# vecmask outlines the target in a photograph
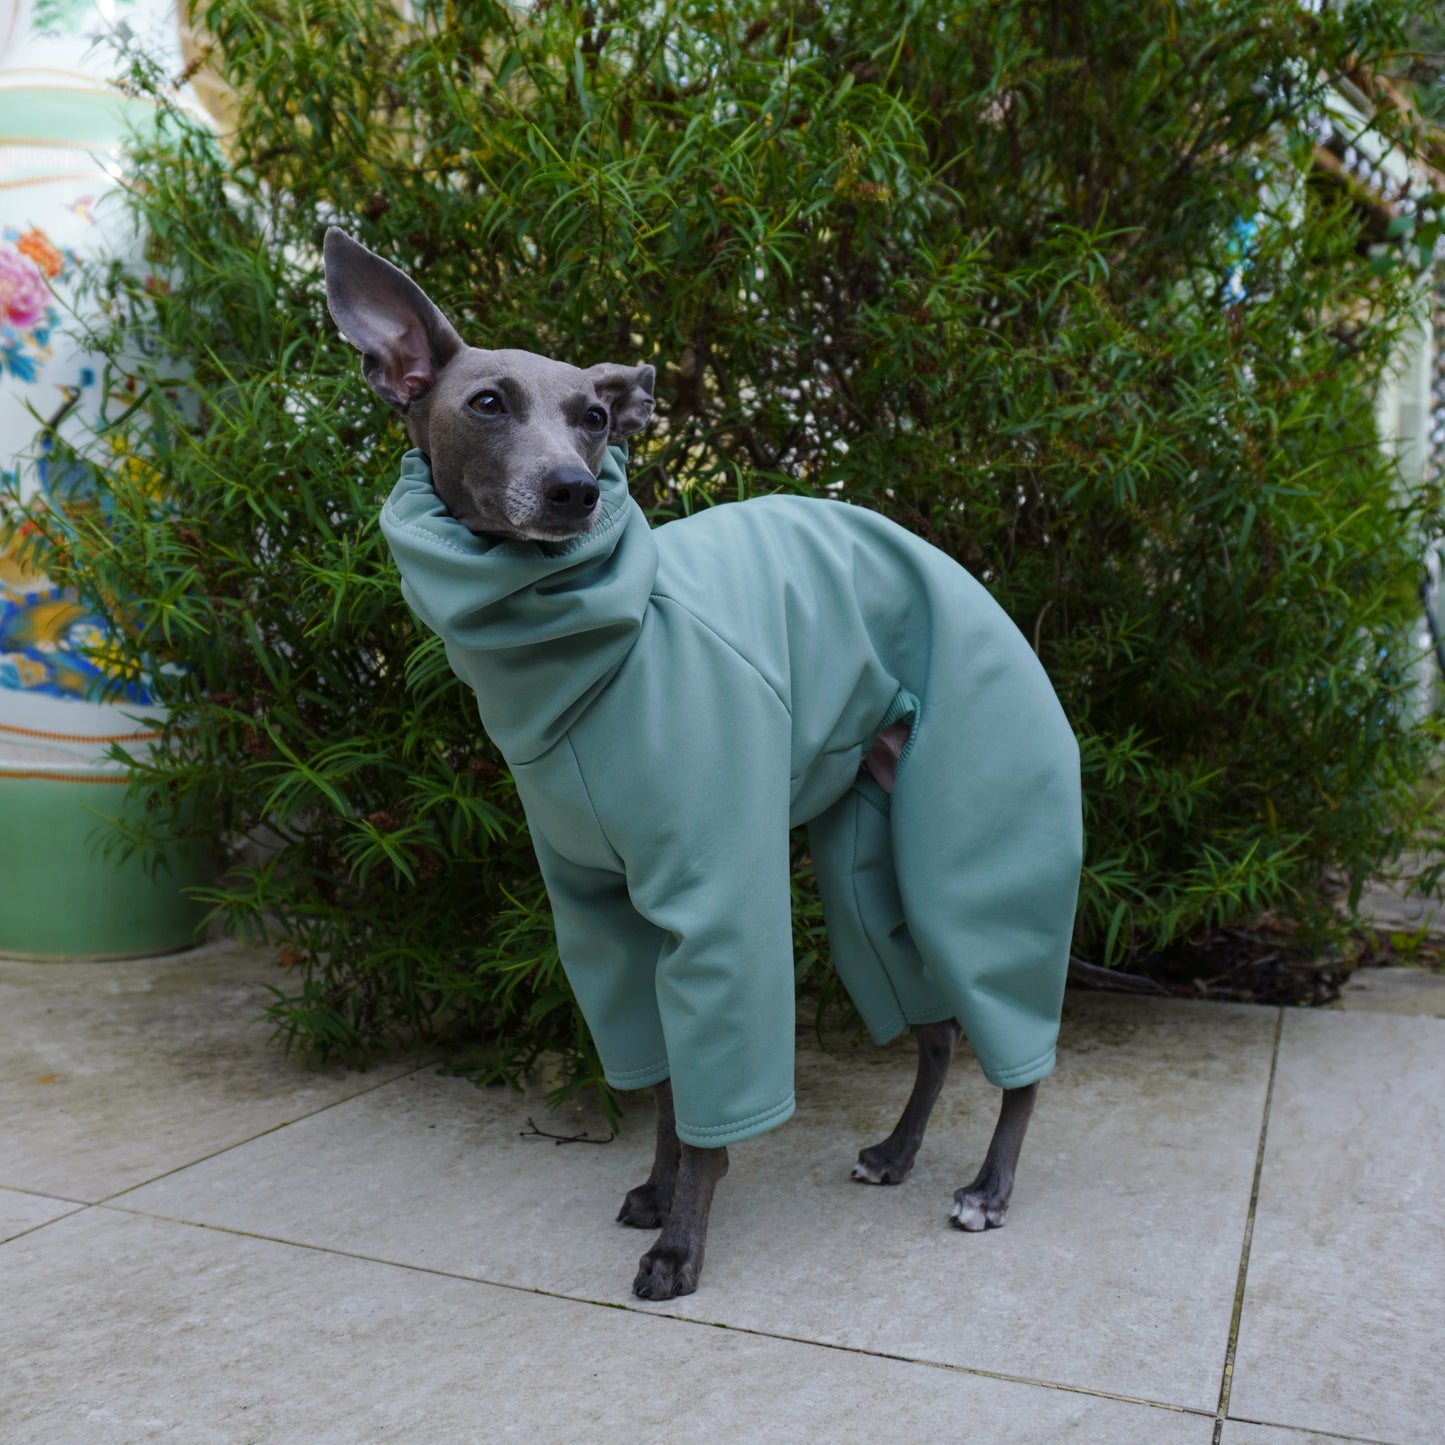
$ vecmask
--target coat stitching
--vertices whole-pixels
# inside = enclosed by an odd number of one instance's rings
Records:
[[[589,806],[589,810],[600,835],[614,858],[625,873],[625,863],[602,824],[569,730],[564,737],[572,757],[577,774]]]
[[[707,1126],[693,1126],[682,1120],[677,1121],[680,1128],[697,1135],[713,1135],[731,1132],[735,1130],[772,1117],[782,1112],[795,1102],[795,1095],[791,1093],[782,1102],[761,1112],[723,1125]]]
[[[737,647],[719,633],[701,617],[683,602],[667,593],[654,590],[651,599],[671,602],[692,619],[719,642],[761,680],[783,708],[791,720],[791,710],[773,684],[753,661],[740,652]]]

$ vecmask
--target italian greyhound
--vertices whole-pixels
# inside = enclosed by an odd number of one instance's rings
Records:
[[[487,350],[468,346],[413,279],[333,227],[325,235],[325,283],[330,312],[344,337],[362,353],[362,374],[378,395],[400,414],[412,443],[429,459],[434,492],[451,516],[478,537],[560,545],[586,534],[598,519],[599,475],[607,448],[645,427],[653,408],[654,368],[607,364],[584,368],[521,350]],[[656,1083],[657,1128],[655,1156],[649,1178],[627,1193],[616,1218],[624,1225],[662,1232],[642,1258],[632,1288],[639,1298],[662,1300],[692,1292],[698,1283],[714,1191],[728,1168],[727,1147],[701,1147],[679,1140],[670,1080]],[[852,1179],[874,1185],[900,1185],[911,1171],[962,1031],[958,1021],[915,1024],[918,1057],[916,1079],[897,1126],[887,1138],[860,1151]],[[955,1193],[950,1222],[961,1231],[981,1231],[1005,1224],[1018,1160],[1039,1085],[1004,1089],[1000,1116],[978,1177]],[[867,771],[889,794],[910,725],[905,721],[881,733],[863,761]]]

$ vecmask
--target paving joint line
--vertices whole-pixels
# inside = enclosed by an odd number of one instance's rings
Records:
[[[22,1194],[31,1197],[63,1203],[69,1203],[88,1206],[96,1201],[77,1199],[68,1196],[51,1193],[45,1190],[31,1189],[23,1186],[11,1185],[0,1183],[0,1192],[10,1192]]]
[[[1344,1434],[1310,1425],[1286,1424],[1277,1421],[1257,1420],[1246,1417],[1235,1416],[1230,1418],[1229,1423],[1258,1425],[1273,1430],[1298,1433],[1308,1435],[1311,1439],[1338,1440],[1347,1445],[1406,1445],[1406,1442],[1387,1440],[1353,1434]]]
[[[1277,1012],[1272,1045],[1270,1067],[1263,1108],[1245,1230],[1243,1238],[1230,1325],[1212,1440],[1212,1445],[1221,1445],[1224,1424],[1227,1418],[1251,1251],[1266,1148],[1268,1127],[1278,1066],[1285,1009],[1281,1006]]]
[[[430,1059],[357,1091],[259,1131],[245,1138],[223,1146],[89,1203],[98,1206],[108,1206],[111,1202],[139,1189],[143,1188],[263,1138],[270,1134],[318,1116],[323,1113],[413,1076],[437,1063],[435,1059]]]
[[[63,1213],[20,1230],[0,1240],[0,1250],[29,1235],[52,1226],[77,1214],[100,1206],[70,1201],[64,1201],[75,1204],[73,1208],[67,1210]]]
[[[916,1357],[681,1314],[666,1314],[626,1302],[610,1301],[413,1263],[221,1225],[180,1218],[103,1201],[91,1207],[290,1247],[428,1275],[602,1309],[620,1311],[641,1319],[672,1320],[694,1327],[720,1329],[734,1333],[948,1371],[966,1375],[1109,1400],[1209,1419],[1211,1410],[1057,1381],[1051,1381]]]

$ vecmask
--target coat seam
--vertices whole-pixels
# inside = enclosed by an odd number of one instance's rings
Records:
[[[986,1076],[999,1087],[1007,1087],[1007,1081],[1032,1072],[1054,1059],[1056,1055],[1056,1044],[1032,1059],[1021,1064],[1005,1068],[984,1069]]]
[[[779,703],[785,714],[791,718],[791,710],[771,680],[758,668],[756,664],[684,602],[672,595],[654,589],[652,599],[670,602],[678,607],[743,663],[745,667],[759,678]]]
[[[395,530],[407,533],[420,540],[463,557],[470,557],[484,554],[473,554],[429,530],[408,519],[401,518],[389,502],[383,505],[382,515]]]
[[[620,1085],[637,1079],[651,1080],[656,1077],[659,1070],[666,1076],[670,1062],[665,1058],[647,1066],[624,1070],[606,1070],[605,1072],[609,1079],[615,1079]]]
[[[870,926],[859,895],[859,844],[860,826],[856,803],[853,812],[853,833],[849,873],[853,909],[858,921],[862,936],[874,957],[874,964],[885,980],[892,996],[894,1012],[890,1017],[897,1017],[899,1024],[893,1031],[896,1035],[906,1018],[900,999]]]
[[[786,1098],[779,1103],[761,1112],[720,1125],[701,1126],[689,1124],[684,1120],[676,1120],[679,1127],[689,1133],[697,1135],[714,1135],[728,1133],[774,1117],[795,1103],[795,1095],[791,1090]]]
[[[599,814],[592,796],[570,730],[564,737],[572,757],[577,774],[592,817],[599,834],[619,866],[625,872],[625,863],[601,822]]]

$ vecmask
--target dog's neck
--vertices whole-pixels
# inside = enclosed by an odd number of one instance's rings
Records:
[[[475,536],[450,517],[432,489],[430,469],[419,451],[406,453],[400,482],[382,512],[382,527],[402,570],[404,596],[417,615],[446,641],[455,668],[476,693],[483,726],[512,765],[539,757],[559,740],[626,657],[638,635],[657,572],[658,549],[645,517],[628,493],[620,449],[612,449],[598,479],[603,491],[599,521],[591,531],[566,543],[506,542]]]

